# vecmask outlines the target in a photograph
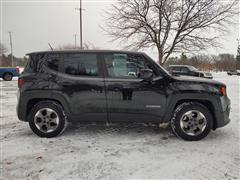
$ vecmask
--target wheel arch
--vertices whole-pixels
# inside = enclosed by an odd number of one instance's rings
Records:
[[[170,121],[172,117],[172,113],[176,108],[178,106],[183,103],[190,102],[195,102],[199,103],[203,105],[208,108],[211,114],[212,114],[213,120],[213,128],[211,129],[215,130],[217,126],[216,113],[215,115],[216,107],[214,107],[214,103],[216,103],[211,100],[211,99],[190,98],[184,98],[180,99],[176,99],[174,103],[172,103],[165,114],[164,119],[169,122]]]
[[[57,103],[63,107],[64,108],[61,102],[55,99],[47,98],[33,98],[29,100],[27,104],[26,118],[29,114],[29,113],[34,106],[38,103],[44,101],[52,101]]]
[[[23,121],[28,121],[27,118],[32,107],[41,101],[53,101],[61,105],[66,115],[68,115],[70,114],[70,110],[69,101],[67,98],[67,97],[60,93],[54,93],[48,90],[33,90],[35,91],[30,91],[20,92],[19,98],[17,106],[17,114],[19,119]]]

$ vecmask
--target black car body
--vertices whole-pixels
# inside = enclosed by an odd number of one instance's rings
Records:
[[[167,68],[167,69],[171,74],[176,76],[177,75],[192,76],[196,77],[200,77],[205,78],[212,79],[213,77],[211,73],[199,71],[199,70],[192,66],[186,65],[169,65]]]
[[[48,109],[55,109],[57,115],[60,113],[58,120],[66,119],[69,121],[87,122],[129,123],[133,122],[142,123],[175,123],[174,118],[178,117],[178,108],[183,105],[185,109],[193,107],[202,109],[202,113],[209,111],[205,116],[211,116],[210,129],[214,129],[224,126],[229,122],[230,102],[226,94],[226,86],[222,83],[215,81],[202,78],[195,79],[190,77],[175,77],[171,75],[144,53],[123,51],[101,50],[83,50],[81,51],[53,51],[30,53],[28,63],[19,79],[19,84],[17,114],[20,120],[29,122],[33,131],[40,136],[47,137],[53,137],[60,133],[61,130],[57,133],[47,131],[47,125],[42,125],[50,115],[46,115]],[[198,136],[197,138],[189,136],[181,136],[179,132],[173,131],[186,140],[198,140],[207,135]],[[39,122],[41,124],[36,127],[42,126],[46,131],[38,132],[34,124]],[[36,116],[37,110],[41,108],[45,107],[45,112],[39,112],[41,117]]]

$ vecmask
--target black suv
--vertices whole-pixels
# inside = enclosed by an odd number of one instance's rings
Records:
[[[186,65],[169,65],[167,68],[167,69],[171,74],[177,76],[175,75],[179,75],[192,76],[205,78],[212,79],[213,77],[211,73],[199,71],[198,69],[192,66]]]
[[[29,54],[29,61],[20,77],[18,81],[18,100],[17,113],[20,120],[28,121],[33,132],[39,136],[44,137],[54,137],[63,132],[68,121],[88,122],[129,123],[170,124],[173,131],[177,136],[187,140],[199,140],[207,136],[210,131],[223,126],[229,123],[230,101],[226,93],[226,86],[222,83],[215,81],[201,78],[197,79],[189,77],[175,77],[171,75],[144,53],[123,51],[101,50],[83,50],[81,51],[58,51],[36,52]]]

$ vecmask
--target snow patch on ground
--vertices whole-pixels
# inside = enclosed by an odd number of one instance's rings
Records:
[[[59,137],[50,139],[40,138],[32,133],[27,123],[22,122],[18,120],[15,110],[17,101],[16,96],[17,84],[16,80],[10,82],[0,81],[1,114],[0,119],[1,135],[0,139],[1,145],[1,179],[90,179],[150,179],[170,179],[174,178],[183,179],[240,179],[240,157],[239,110],[240,76],[227,76],[226,73],[213,73],[214,80],[224,82],[227,86],[227,91],[232,103],[231,116],[231,123],[225,127],[211,132],[208,137],[201,141],[197,142],[187,142],[176,138],[169,130],[152,127],[148,127],[141,125],[115,125],[111,126],[97,125],[85,125],[77,124],[69,126],[63,135]]]

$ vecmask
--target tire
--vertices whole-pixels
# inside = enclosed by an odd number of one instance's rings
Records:
[[[188,141],[197,141],[202,139],[206,137],[210,132],[213,126],[213,118],[211,112],[203,105],[199,103],[195,102],[185,102],[187,103],[180,104],[175,110],[171,119],[171,127],[174,134],[178,137]]]
[[[11,81],[13,77],[14,76],[10,73],[5,73],[3,76],[3,80],[7,81]]]
[[[44,101],[37,103],[31,110],[28,117],[28,119],[29,125],[32,131],[37,135],[41,137],[51,138],[60,135],[65,129],[67,125],[67,119],[63,110],[62,106],[57,103],[53,101]]]

